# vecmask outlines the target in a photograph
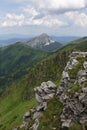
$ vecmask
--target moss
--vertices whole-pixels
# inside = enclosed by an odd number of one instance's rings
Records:
[[[85,122],[83,126],[85,130],[87,130],[87,122]]]
[[[79,84],[73,84],[69,89],[69,91],[64,93],[67,95],[69,95],[73,96],[75,93],[76,92],[81,93],[82,89],[80,85],[79,87]]]
[[[44,114],[43,115],[40,119],[40,124],[38,130],[53,130],[54,127],[55,129],[56,130],[60,130],[61,128],[60,116],[62,112],[63,106],[61,102],[55,97],[48,102],[48,107],[46,111],[42,113]]]
[[[29,130],[31,128],[35,121],[31,118],[28,123],[25,127],[20,129],[19,127],[18,130]],[[33,130],[32,128],[31,130]]]
[[[77,123],[77,124],[72,125],[69,129],[70,130],[83,130],[83,126],[82,125]]]
[[[85,87],[87,87],[87,81],[85,81],[84,84]]]

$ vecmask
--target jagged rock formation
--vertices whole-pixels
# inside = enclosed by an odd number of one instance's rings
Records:
[[[30,109],[28,112],[26,112],[23,118],[23,122],[21,126],[18,128],[13,129],[15,130],[28,130],[26,129],[33,130],[38,130],[39,122],[39,118],[41,117],[43,110],[44,112],[47,108],[47,104],[48,100],[50,100],[55,95],[56,91],[56,85],[50,81],[46,82],[43,82],[40,87],[35,88],[35,95],[37,102],[37,107],[35,108]]]
[[[57,95],[60,99],[64,106],[63,111],[61,115],[62,128],[65,128],[63,129],[70,127],[73,123],[77,123],[78,122],[82,124],[85,124],[83,123],[87,122],[87,61],[85,59],[86,55],[87,57],[87,52],[74,52],[70,55],[70,59],[65,68],[62,75],[62,79],[60,83],[60,85],[57,90]],[[76,71],[75,73],[73,72]],[[75,74],[73,75],[70,74]],[[79,70],[80,69],[82,70]],[[75,78],[72,78],[73,77]]]

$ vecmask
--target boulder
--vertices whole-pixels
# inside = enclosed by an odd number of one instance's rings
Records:
[[[83,93],[87,93],[87,87],[83,88],[82,89]]]
[[[64,71],[63,71],[62,75],[62,79],[66,79],[70,80],[68,72]]]
[[[67,64],[64,70],[67,71],[68,71],[74,68],[79,62],[75,59],[73,59],[71,58],[67,63]]]
[[[33,130],[37,130],[39,125],[39,120],[37,119],[36,118],[35,122],[32,127]]]
[[[37,111],[39,111],[42,110],[40,111],[46,110],[47,106],[47,101],[52,98],[53,98],[54,94],[55,96],[56,86],[53,82],[49,81],[47,82],[43,82],[40,87],[35,88],[35,95],[37,102],[38,106],[37,107]]]
[[[23,123],[27,122],[30,118],[31,116],[30,112],[28,112],[30,111],[26,112],[23,118]]]
[[[83,65],[85,70],[87,70],[87,61],[85,61]]]
[[[63,130],[65,128],[69,128],[70,126],[71,120],[69,118],[68,120],[65,120],[65,121],[62,125]]]

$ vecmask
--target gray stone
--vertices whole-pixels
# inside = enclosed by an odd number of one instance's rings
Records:
[[[41,113],[42,112],[38,112],[36,111],[33,116],[33,119],[38,119],[40,117]]]
[[[38,118],[37,120],[36,118],[35,122],[32,127],[33,130],[38,130],[39,122]]]
[[[24,116],[26,117],[30,117],[30,112],[26,112]]]
[[[77,72],[77,74],[76,78],[74,82],[74,84],[78,84],[79,83],[80,88],[81,86],[82,91],[80,92],[75,92],[75,94],[71,95],[73,96],[69,95],[67,97],[66,92],[69,93],[71,88],[70,87],[72,84],[71,79],[69,77],[69,71],[72,69],[79,63],[75,58],[80,57],[80,56],[85,57],[87,55],[87,51],[86,53],[82,52],[77,52],[73,53],[70,57],[70,60],[68,61],[66,66],[63,72],[61,81],[59,86],[57,90],[57,94],[60,100],[63,104],[64,106],[61,116],[62,127],[64,128],[68,128],[71,124],[72,123],[78,122],[81,123],[85,123],[87,118],[87,97],[86,95],[87,91],[87,87],[85,87],[85,81],[87,81],[87,70],[86,72],[87,66],[87,62],[84,62],[83,67],[84,65],[84,70],[79,70],[79,72]]]
[[[68,72],[64,71],[63,70],[62,78],[65,79],[66,78],[70,80]]]
[[[74,68],[79,62],[75,59],[70,59],[68,63],[67,61],[67,64],[64,70],[67,71],[68,71]]]
[[[83,93],[87,93],[87,87],[83,88],[82,89]]]
[[[15,130],[19,130],[16,128],[12,129]]]
[[[85,61],[83,65],[85,70],[87,70],[87,61]]]
[[[27,122],[30,118],[31,116],[30,112],[26,112],[23,118],[23,123]]]
[[[69,128],[70,126],[71,120],[69,119],[68,119],[62,124],[62,128],[66,128],[64,127]]]
[[[85,93],[81,93],[80,95],[79,93],[79,101],[80,101],[85,97]]]

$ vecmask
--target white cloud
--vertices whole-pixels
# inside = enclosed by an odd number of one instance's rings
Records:
[[[17,13],[17,9],[15,13],[7,13],[3,16],[0,19],[0,26],[7,27],[19,26],[26,25],[39,25],[52,27],[56,26],[58,27],[67,26],[69,21],[68,21],[67,17],[73,21],[76,25],[85,26],[87,25],[87,18],[86,14],[83,13],[79,14],[78,11],[83,8],[86,8],[87,4],[86,0],[14,0],[11,2],[20,2],[22,7],[20,7],[20,15],[18,11],[18,15]],[[26,3],[22,5],[22,2]]]
[[[31,7],[29,14],[28,11],[30,10],[25,9],[27,10],[24,10],[25,15],[23,14],[19,14],[21,15],[7,13],[3,18],[4,19],[0,19],[0,26],[5,27],[21,26],[26,25],[30,25],[28,26],[34,25],[38,25],[50,27],[54,26],[54,27],[58,26],[57,27],[65,26],[68,24],[66,22],[61,19],[59,18],[61,17],[55,16],[47,15],[42,18],[38,19],[35,19],[35,16],[39,13],[37,12],[32,8]]]
[[[40,8],[53,9],[73,9],[71,8],[75,9],[84,8],[86,5],[86,0],[43,0],[45,1],[41,0],[38,0],[37,5],[39,1]]]
[[[75,8],[73,9],[85,8],[87,5],[87,0],[11,0],[13,1],[7,0],[9,2],[18,2],[22,3],[23,2],[29,5],[31,5],[32,4],[35,8],[37,5],[38,8],[53,9],[65,9],[66,7],[66,9],[70,8],[68,9],[72,8],[70,9]]]
[[[79,13],[78,11],[74,12],[73,11],[71,12],[66,13],[66,16],[73,21],[73,23],[79,26],[87,27],[87,15],[84,13]]]
[[[32,17],[33,17],[39,14],[39,13],[35,8],[31,6],[26,6],[28,7],[23,8],[25,7],[22,8],[24,14],[29,16]]]
[[[42,24],[46,26],[53,27],[51,26],[56,27],[67,26],[67,23],[59,18],[60,17],[53,16],[55,17],[51,16],[47,16],[42,19]]]
[[[10,27],[18,25],[21,26],[23,23],[25,18],[23,14],[19,15],[7,13],[6,16],[3,17],[3,19],[1,19],[0,24],[0,26],[5,27]]]

